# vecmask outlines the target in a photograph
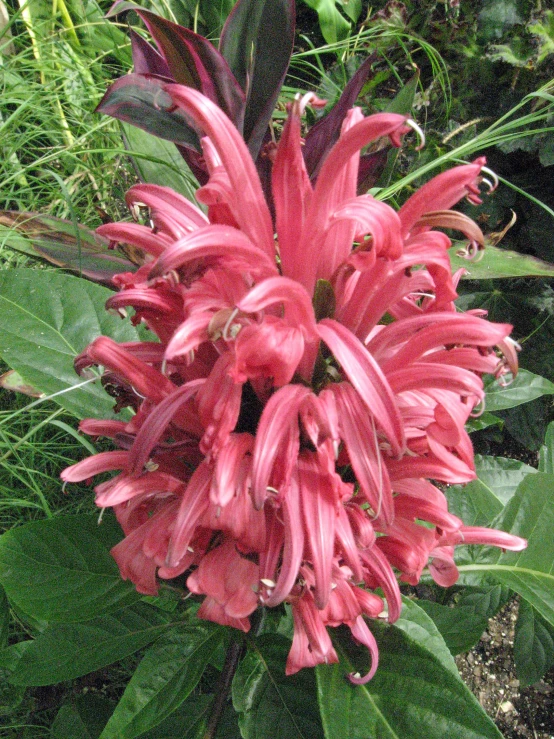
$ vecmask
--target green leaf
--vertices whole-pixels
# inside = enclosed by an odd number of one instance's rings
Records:
[[[538,472],[526,477],[500,516],[493,522],[493,526],[528,539],[528,548],[520,552],[506,552],[502,554],[497,550],[487,550],[488,562],[459,565],[460,572],[476,574],[482,577],[493,577],[497,581],[517,592],[533,606],[550,624],[554,625],[554,538],[552,534],[554,527],[554,476]]]
[[[366,739],[370,738],[389,739],[484,739],[501,739],[501,735],[461,679],[445,666],[438,657],[401,629],[374,622],[371,627],[379,646],[379,666],[375,677],[364,686],[354,686],[345,678],[346,674],[364,670],[368,659],[364,649],[355,646],[348,631],[342,631],[335,642],[341,663],[316,667],[319,703],[326,739]]]
[[[125,142],[136,168],[143,182],[169,187],[181,194],[192,202],[196,203],[195,192],[199,186],[197,181],[183,158],[173,143],[152,135],[141,129],[122,122]]]
[[[91,383],[75,389],[83,381],[74,371],[73,360],[93,339],[102,334],[121,342],[138,340],[138,333],[131,324],[107,313],[104,307],[105,302],[113,293],[106,288],[66,274],[32,269],[11,269],[0,272],[0,307],[2,315],[0,326],[0,355],[9,366],[17,371],[27,383],[47,394],[60,393],[54,400],[79,417],[113,417],[113,401],[101,387]]]
[[[551,422],[548,427],[545,437],[545,444],[540,448],[539,463],[539,471],[554,475],[554,422]]]
[[[460,518],[468,526],[486,526],[503,510],[503,504],[487,485],[478,479],[472,481],[466,485],[453,485],[448,487],[445,492],[449,505],[449,511]]]
[[[503,419],[485,411],[484,413],[477,417],[468,419],[466,423],[466,429],[469,434],[489,427],[495,425],[502,428],[504,423]]]
[[[460,608],[466,608],[485,619],[492,618],[508,601],[512,594],[509,588],[497,584],[486,587],[464,587],[457,597],[457,606]]]
[[[135,652],[152,642],[171,626],[161,611],[143,603],[138,603],[118,612],[83,623],[51,625],[35,639],[19,661],[10,679],[11,683],[32,686],[47,685],[76,678],[102,668]]]
[[[458,670],[443,636],[440,630],[431,615],[427,611],[424,605],[429,602],[421,599],[416,602],[402,596],[403,605],[400,618],[396,621],[395,626],[405,632],[410,638],[435,655],[448,670],[457,676]]]
[[[492,246],[487,244],[480,261],[470,261],[456,254],[460,249],[459,245],[451,248],[449,254],[453,271],[463,268],[467,271],[461,279],[482,280],[518,277],[540,276],[549,277],[554,277],[554,265],[531,256]]]
[[[490,456],[475,455],[475,465],[477,474],[480,481],[488,487],[501,502],[505,506],[514,494],[521,481],[529,474],[533,474],[538,471],[533,467],[517,460]]]
[[[11,248],[34,257],[40,257],[60,267],[70,270],[91,280],[113,288],[112,278],[115,274],[135,270],[136,266],[123,255],[114,250],[109,250],[109,242],[94,232],[79,224],[53,217],[45,214],[14,211],[0,211],[0,234],[3,242]]]
[[[249,651],[239,666],[232,684],[233,705],[239,714],[239,725],[244,739],[318,739],[323,736],[316,698],[316,688],[313,670],[303,670],[291,676],[285,676],[286,661],[291,642],[283,636],[266,634],[258,638],[255,643],[251,643]]]
[[[524,600],[520,600],[518,617],[515,628],[514,649],[514,657],[517,677],[524,687],[539,681],[554,663],[554,627],[544,620],[531,605]]]
[[[5,648],[8,643],[10,616],[9,603],[4,588],[0,586],[0,650]]]
[[[51,728],[51,739],[98,739],[102,730],[113,710],[112,702],[100,695],[93,693],[87,693],[76,696],[73,700],[62,705],[55,718]]]
[[[206,695],[193,695],[181,704],[178,709],[159,724],[145,733],[140,735],[140,739],[202,739],[205,734],[206,727],[214,697],[212,694]],[[233,739],[226,735],[224,739]]]
[[[0,581],[11,601],[31,616],[52,622],[87,621],[98,615],[109,613],[140,598],[131,583],[123,581],[109,551],[122,537],[119,525],[110,515],[104,516],[102,524],[97,523],[97,515],[76,515],[72,516],[59,516],[51,519],[29,523],[9,531],[0,538]]]
[[[212,654],[226,635],[226,629],[206,622],[197,621],[194,625],[183,625],[163,635],[148,649],[134,674],[113,714],[101,735],[101,739],[133,739],[159,724],[181,705],[196,686],[204,671]]]
[[[418,604],[433,621],[443,638],[452,655],[456,655],[469,650],[477,643],[486,628],[488,621],[486,617],[477,615],[471,607],[448,606],[425,600],[419,600]]]
[[[333,44],[346,38],[350,31],[350,24],[341,14],[336,7],[335,0],[304,0],[306,4],[317,12],[320,26],[323,37],[328,44]]]
[[[522,369],[509,385],[504,387],[494,380],[485,383],[486,389],[485,405],[488,411],[498,411],[514,407],[533,400],[544,395],[554,395],[554,384],[545,378]]]

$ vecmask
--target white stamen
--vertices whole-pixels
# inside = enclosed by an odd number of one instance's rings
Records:
[[[145,470],[149,472],[151,472],[155,471],[159,468],[159,464],[155,463],[152,459],[150,459],[146,462],[145,466]]]
[[[405,123],[411,128],[415,131],[418,136],[420,142],[415,148],[416,152],[420,150],[424,147],[426,142],[424,133],[420,126],[412,119],[407,119]]]
[[[190,546],[188,546],[187,549],[188,552],[193,553],[194,553],[194,549]]]
[[[492,180],[492,184],[488,179],[483,178],[483,181],[487,183],[490,189],[489,192],[493,191],[499,186],[499,181],[498,177],[494,171],[484,165],[481,169],[481,173],[488,175]]]
[[[227,321],[223,329],[222,333],[222,337],[225,341],[229,340],[228,332],[234,319],[240,310],[236,307],[232,312]],[[230,338],[235,338],[237,332]]]
[[[274,588],[276,587],[276,583],[272,580],[267,578],[263,578],[259,580],[264,585],[269,588]]]
[[[266,491],[272,493],[276,495],[279,495],[279,491],[275,488],[270,486],[266,486]]]

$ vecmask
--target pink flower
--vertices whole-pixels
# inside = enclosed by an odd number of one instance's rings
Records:
[[[112,550],[122,574],[146,594],[157,593],[158,580],[186,573],[189,591],[205,597],[198,616],[248,631],[250,615],[257,607],[291,603],[295,630],[286,673],[338,659],[327,628],[345,624],[370,653],[372,667],[364,677],[350,676],[354,683],[369,681],[378,665],[377,646],[366,620],[382,616],[385,605],[372,590],[383,590],[389,622],[397,619],[402,609],[398,579],[415,584],[426,566],[439,584],[452,585],[458,577],[452,551],[457,544],[482,543],[518,550],[526,542],[506,533],[468,527],[448,512],[444,495],[429,479],[446,483],[467,482],[475,477],[472,447],[464,425],[484,396],[482,374],[517,371],[516,355],[508,337],[511,327],[454,311],[456,292],[447,253],[450,241],[437,227],[459,229],[480,249],[484,236],[470,219],[449,209],[463,197],[478,202],[484,158],[441,174],[412,195],[398,212],[369,195],[356,195],[359,150],[382,137],[399,146],[411,123],[395,113],[365,117],[356,108],[346,117],[340,139],[326,157],[314,187],[309,181],[302,154],[299,120],[312,95],[294,101],[274,157],[272,175],[274,222],[248,150],[236,129],[217,106],[192,88],[168,84],[165,90],[195,124],[201,136],[210,177],[198,196],[208,207],[208,216],[167,188],[144,184],[130,189],[128,204],[148,206],[154,229],[133,223],[102,226],[103,236],[143,248],[147,261],[135,275],[119,275],[120,292],[108,301],[109,308],[132,307],[158,341],[119,345],[101,336],[75,361],[79,372],[94,363],[105,367],[105,380],[135,413],[130,423],[83,421],[82,432],[112,438],[120,450],[98,454],[65,470],[61,477],[69,483],[114,470],[119,474],[96,487],[98,506],[113,506],[126,538]]]

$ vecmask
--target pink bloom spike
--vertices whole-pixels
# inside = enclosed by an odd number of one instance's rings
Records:
[[[219,107],[194,89],[180,85],[169,84],[164,88],[171,96],[174,103],[190,114],[202,130],[209,136],[221,159],[228,175],[235,195],[233,202],[229,204],[241,228],[253,243],[257,243],[262,251],[269,257],[273,257],[275,252],[271,219],[256,170],[244,141],[231,122]]]
[[[318,333],[341,365],[351,384],[356,389],[371,415],[375,417],[378,424],[384,431],[395,453],[400,456],[403,450],[404,442],[404,434],[402,424],[393,394],[382,371],[371,355],[359,341],[339,323],[330,319],[325,319],[318,324]]]

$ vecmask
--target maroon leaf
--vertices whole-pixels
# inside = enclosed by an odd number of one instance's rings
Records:
[[[112,278],[117,273],[135,271],[137,265],[141,262],[142,254],[135,253],[126,248],[122,249],[123,253],[108,249],[108,242],[93,231],[72,222],[37,213],[9,211],[0,211],[0,225],[12,229],[19,238],[24,237],[29,246],[41,257],[54,264],[82,275],[93,281],[113,287]],[[9,232],[4,243],[10,245]]]
[[[168,66],[165,60],[159,52],[152,47],[146,40],[132,29],[130,29],[130,34],[133,64],[135,74],[154,75],[171,80],[171,74]]]
[[[329,151],[338,139],[343,121],[348,111],[353,107],[364,84],[372,75],[371,65],[377,58],[376,54],[371,54],[362,64],[346,86],[340,98],[330,112],[310,129],[306,136],[303,151],[306,166],[311,179],[315,181],[321,166]]]
[[[180,145],[200,151],[200,143],[197,135],[188,123],[185,114],[173,105],[171,98],[163,89],[165,83],[163,79],[145,75],[129,74],[117,80],[110,87],[102,99],[96,110],[138,127],[154,135]]]
[[[185,28],[130,3],[115,3],[109,15],[132,9],[140,16],[157,45],[168,66],[171,76],[177,83],[186,85],[198,90],[219,105],[240,130],[244,113],[245,95],[231,71],[225,59],[207,39]]]
[[[376,185],[379,178],[384,170],[387,163],[388,155],[391,146],[387,146],[375,152],[360,156],[357,190],[358,194],[365,194],[368,190]]]
[[[242,88],[246,90],[247,98],[244,125],[244,138],[254,159],[257,157],[289,65],[294,43],[295,17],[294,0],[239,0],[227,20],[223,29],[220,44],[220,50]]]

